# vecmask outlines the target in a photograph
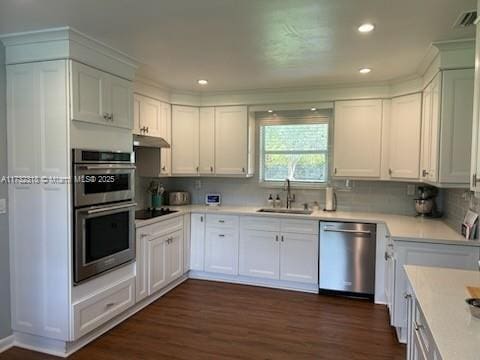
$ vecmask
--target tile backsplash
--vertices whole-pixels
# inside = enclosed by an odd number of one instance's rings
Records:
[[[338,210],[349,211],[381,212],[408,215],[415,215],[414,195],[407,195],[407,183],[364,181],[351,181],[351,187],[346,189],[344,181],[337,181],[334,185],[336,189],[338,206]],[[263,206],[267,205],[267,199],[270,193],[274,196],[279,193],[283,201],[286,196],[282,188],[269,188],[260,185],[257,178],[242,179],[238,178],[169,178],[167,182],[163,181],[168,190],[185,190],[191,192],[193,204],[203,204],[206,193],[217,192],[222,194],[222,204],[227,205],[244,205]],[[312,203],[316,200],[323,208],[325,201],[325,189],[305,189],[295,188],[291,190],[296,195],[296,201],[292,206],[300,208],[304,202]]]
[[[446,189],[442,191],[443,193],[443,209],[445,222],[451,227],[458,232],[460,232],[464,217],[469,208],[476,212],[480,212],[480,200],[474,197],[472,192],[464,189]]]

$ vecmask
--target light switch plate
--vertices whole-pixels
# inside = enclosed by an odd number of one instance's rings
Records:
[[[0,199],[0,214],[6,214],[7,212],[7,204],[6,199]]]

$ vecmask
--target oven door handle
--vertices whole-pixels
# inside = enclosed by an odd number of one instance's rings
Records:
[[[88,215],[93,214],[117,210],[134,207],[137,206],[137,203],[128,203],[130,204],[112,206],[108,207],[104,207],[95,209],[88,210],[87,213]]]
[[[81,165],[76,167],[80,170],[125,170],[133,170],[137,167],[134,165],[119,165],[111,164],[113,165],[108,165],[102,164],[104,165]]]

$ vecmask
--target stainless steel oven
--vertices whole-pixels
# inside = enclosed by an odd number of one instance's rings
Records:
[[[74,149],[73,154],[73,172],[74,176],[73,187],[74,243],[74,283],[77,284],[90,278],[129,262],[135,260],[135,219],[134,186],[134,175],[135,167],[131,153],[97,151]]]
[[[75,212],[75,284],[96,275],[119,266],[135,259],[135,203],[131,202],[114,204],[106,206],[102,205],[76,209]]]
[[[133,198],[134,194],[134,175],[135,167],[132,153],[96,151],[74,149],[73,154],[73,173],[75,178],[74,197],[74,203],[76,207],[121,201],[125,201]]]

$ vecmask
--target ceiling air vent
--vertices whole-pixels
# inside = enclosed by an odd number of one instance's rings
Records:
[[[456,28],[463,28],[468,27],[474,25],[477,18],[477,12],[474,10],[470,11],[467,11],[462,13],[458,18],[453,27]]]

